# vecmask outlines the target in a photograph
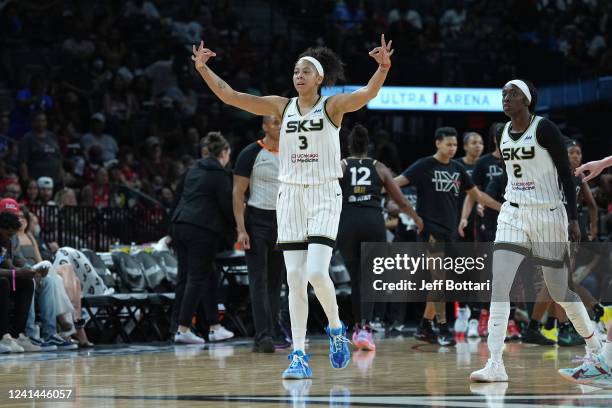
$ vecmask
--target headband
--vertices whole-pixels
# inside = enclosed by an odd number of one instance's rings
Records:
[[[508,82],[507,82],[505,86],[510,85],[514,85],[520,89],[526,97],[529,103],[531,103],[532,98],[529,89],[527,85],[524,81],[517,79],[515,79]]]
[[[309,56],[305,56],[300,58],[299,62],[303,60],[305,60],[313,64],[315,68],[319,75],[323,77],[324,76],[324,72],[323,67],[319,61],[313,57]]]

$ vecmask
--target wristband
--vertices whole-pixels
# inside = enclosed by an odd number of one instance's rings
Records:
[[[390,62],[389,64],[379,64],[380,67],[384,69],[389,69],[391,66]]]
[[[12,277],[12,288],[13,292],[16,292],[16,272],[14,268],[11,269]]]

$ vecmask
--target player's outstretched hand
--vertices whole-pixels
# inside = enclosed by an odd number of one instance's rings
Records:
[[[461,219],[457,229],[459,236],[463,238],[465,237],[464,230],[467,226],[468,222],[468,220],[464,218],[462,219]]]
[[[394,51],[391,47],[392,45],[392,39],[387,45],[384,34],[381,34],[381,45],[375,48],[371,51],[369,53],[370,56],[375,59],[377,63],[385,68],[389,68],[391,65],[391,60],[390,58]]]
[[[202,68],[211,57],[215,57],[216,53],[209,49],[204,47],[204,43],[205,42],[201,41],[198,48],[196,48],[196,44],[192,46],[192,53],[193,51],[192,60],[194,61],[195,67],[198,70]]]
[[[592,161],[584,164],[575,169],[575,175],[578,176],[582,175],[587,171],[590,173],[584,177],[583,181],[586,182],[598,176],[606,167],[605,160],[599,160],[597,161]]]

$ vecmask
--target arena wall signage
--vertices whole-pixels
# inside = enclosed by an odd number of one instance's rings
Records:
[[[367,106],[370,110],[409,110],[432,111],[461,111],[484,112],[502,112],[502,102],[501,89],[493,88],[451,88],[429,87],[383,87],[376,98],[370,101]],[[348,85],[346,86],[328,87],[323,89],[323,95],[331,95],[341,92],[351,92],[360,86]]]

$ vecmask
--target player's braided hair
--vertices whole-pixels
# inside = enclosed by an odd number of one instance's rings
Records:
[[[226,150],[230,148],[228,141],[222,136],[221,132],[211,131],[205,137],[201,139],[200,147],[204,149],[205,148],[212,157],[218,157],[222,151]]]
[[[0,215],[0,229],[15,231],[19,230],[21,227],[21,223],[18,216],[12,213],[8,212],[2,212]]]
[[[368,135],[368,131],[366,127],[360,124],[355,124],[349,135],[349,150],[352,155],[359,155],[366,154],[368,151],[369,139]]]
[[[319,46],[321,47],[310,47],[299,56],[298,60],[303,57],[308,56],[313,57],[319,61],[323,67],[324,73],[324,78],[321,86],[333,86],[336,82],[345,80],[344,68],[344,64],[340,58],[329,48]]]

